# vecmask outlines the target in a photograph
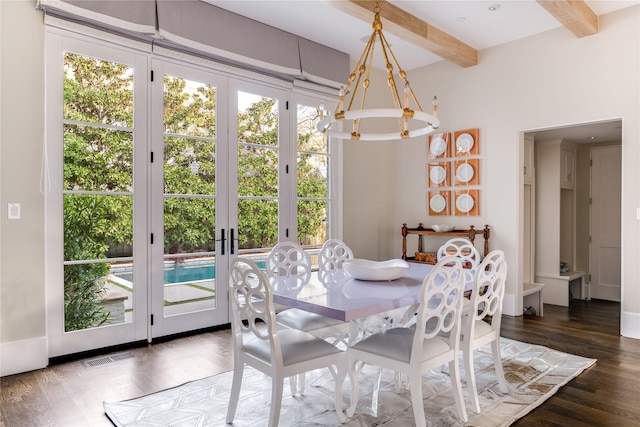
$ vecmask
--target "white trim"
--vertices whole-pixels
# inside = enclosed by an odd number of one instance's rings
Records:
[[[624,337],[638,339],[640,339],[640,314],[623,310],[621,310],[621,321],[620,334]]]
[[[16,341],[0,342],[0,376],[5,376],[46,368],[48,364],[48,357],[47,340],[45,336],[35,338]]]
[[[149,53],[152,51],[151,44],[151,40],[148,42],[141,41],[121,36],[82,24],[45,14],[44,21],[49,30],[62,30],[60,31],[52,31],[63,36],[74,37],[80,36],[87,37],[101,41],[111,43]]]

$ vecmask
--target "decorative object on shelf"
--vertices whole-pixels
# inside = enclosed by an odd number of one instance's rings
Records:
[[[434,231],[442,233],[443,232],[448,232],[454,229],[456,227],[453,225],[449,225],[441,224],[439,225],[432,225],[431,227]]]
[[[428,165],[429,177],[429,186],[432,187],[450,186],[450,162],[440,162],[436,163],[431,163]]]
[[[349,275],[358,280],[383,281],[395,280],[404,276],[409,266],[406,261],[399,259],[394,259],[386,261],[374,261],[363,259],[354,259],[343,262],[343,268]]]
[[[480,182],[479,159],[473,158],[472,159],[458,160],[454,162],[453,173],[453,181],[455,186],[460,186],[462,185],[467,186],[478,185]]]
[[[475,189],[467,189],[463,190],[457,190],[454,192],[455,208],[455,216],[475,216],[479,215],[479,190]]]
[[[428,139],[428,159],[439,159],[444,158],[451,157],[451,146],[450,141],[451,133],[435,133],[437,134],[430,135]]]
[[[475,242],[475,236],[478,234],[482,234],[484,238],[484,246],[483,255],[486,256],[489,252],[490,227],[486,224],[483,230],[476,230],[474,226],[470,224],[469,229],[463,230],[454,230],[444,233],[439,233],[430,228],[425,228],[422,223],[419,223],[417,228],[408,228],[406,223],[403,223],[402,230],[402,259],[409,261],[418,261],[413,258],[407,258],[407,243],[406,239],[408,235],[418,235],[418,253],[423,253],[423,236],[452,236],[465,237],[473,243]]]
[[[428,195],[429,215],[451,215],[450,191],[429,191]]]
[[[318,131],[335,138],[358,140],[394,140],[427,135],[433,133],[441,125],[437,115],[437,97],[433,97],[433,114],[429,114],[423,111],[407,78],[406,72],[401,68],[382,30],[382,24],[380,16],[381,8],[377,0],[374,11],[373,31],[360,58],[349,76],[347,84],[340,89],[338,103],[333,114],[324,115],[324,107],[319,107],[323,116],[317,125]],[[385,108],[367,108],[365,102],[368,89],[371,83],[370,79],[375,48],[377,41],[380,45],[380,50],[383,54],[387,76],[385,84],[390,88],[393,107]],[[398,129],[392,132],[379,133],[361,132],[361,119],[397,118],[391,122],[398,123]],[[352,132],[343,132],[334,128],[335,123],[352,121]],[[396,78],[404,82],[403,98],[399,93],[396,83]],[[409,128],[410,120],[419,122],[418,128]],[[361,97],[356,102],[356,97],[360,85],[362,85]],[[388,59],[392,58],[397,70],[397,77],[393,74],[394,66]],[[351,93],[348,101],[344,98]],[[355,100],[355,107],[360,109],[352,109]]]
[[[478,127],[473,129],[458,131],[454,132],[454,144],[455,156],[464,156],[475,155],[479,154],[479,131]]]

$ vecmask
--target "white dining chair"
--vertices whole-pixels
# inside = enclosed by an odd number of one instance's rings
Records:
[[[263,271],[251,260],[244,258],[235,258],[232,263],[229,280],[230,313],[233,339],[234,361],[233,379],[226,421],[231,424],[235,416],[245,365],[251,366],[272,378],[272,393],[269,426],[274,427],[278,425],[281,407],[284,378],[294,377],[312,370],[333,366],[336,371],[334,401],[337,414],[341,422],[347,421],[342,410],[342,387],[346,374],[346,353],[332,344],[300,330],[277,327],[272,290],[268,279]]]
[[[477,392],[473,358],[475,350],[487,344],[491,344],[494,365],[501,392],[507,393],[507,385],[504,375],[500,352],[500,331],[507,270],[507,264],[502,250],[492,250],[484,259],[477,269],[474,288],[470,297],[470,302],[462,318],[462,349],[466,375],[466,380],[473,408],[476,413],[480,413],[479,399]]]
[[[471,270],[475,270],[483,259],[480,253],[469,239],[457,237],[449,240],[438,249],[437,256],[438,261],[444,257],[449,256],[458,256],[463,262],[463,267],[466,267]]]
[[[464,423],[468,420],[460,381],[459,358],[461,317],[464,286],[464,274],[462,270],[462,261],[457,257],[446,257],[438,262],[422,284],[421,298],[414,327],[394,328],[368,336],[347,349],[349,373],[351,384],[351,404],[346,414],[350,417],[354,415],[357,406],[359,389],[358,384],[358,374],[364,364],[376,365],[405,374],[409,380],[412,404],[416,426],[424,427],[426,424],[422,391],[423,373],[436,368],[445,363],[449,365],[451,384],[458,416]]]
[[[340,239],[328,239],[323,245],[318,255],[318,259],[319,273],[326,273],[326,272],[342,268],[343,263],[354,258],[352,250]]]
[[[324,339],[335,345],[342,343],[346,344],[349,333],[349,323],[296,308],[289,308],[278,313],[276,319],[279,324],[291,328],[307,332],[319,338]],[[265,264],[265,270],[268,276],[274,279],[284,276],[295,277],[299,286],[304,286],[310,279],[312,272],[310,256],[301,246],[293,242],[279,242],[268,255]],[[297,388],[300,393],[304,393],[305,385],[305,375],[300,375],[297,380],[292,377],[291,382],[292,389]]]

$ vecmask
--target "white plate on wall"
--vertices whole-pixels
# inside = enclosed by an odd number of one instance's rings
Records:
[[[433,138],[430,144],[430,149],[431,153],[435,156],[439,156],[445,153],[446,147],[446,142],[442,137],[438,136]]]
[[[457,137],[456,142],[456,148],[459,153],[467,153],[473,148],[474,142],[473,136],[467,133],[463,133]]]
[[[456,170],[456,176],[458,180],[465,183],[471,181],[473,178],[475,173],[473,168],[470,164],[466,163],[463,163],[458,166]]]
[[[434,195],[430,200],[430,206],[431,210],[437,213],[442,212],[446,207],[446,201],[444,197],[440,195]]]
[[[457,197],[456,202],[456,206],[459,211],[464,213],[468,213],[469,212],[473,209],[475,202],[472,196],[468,194],[462,194]]]
[[[444,182],[446,177],[446,171],[444,167],[440,166],[436,166],[431,168],[430,173],[430,177],[431,181],[435,184],[440,184]]]

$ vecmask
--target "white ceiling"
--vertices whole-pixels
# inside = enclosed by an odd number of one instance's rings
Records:
[[[560,27],[560,23],[534,0],[430,0],[426,1],[410,0],[389,0],[392,4],[451,35],[475,49],[480,50],[526,37]],[[202,0],[216,6],[347,53],[355,60],[359,58],[365,46],[361,39],[372,35],[373,9],[369,21],[365,22],[335,8],[331,3],[344,0]],[[383,30],[401,66],[407,71],[443,60],[437,56],[397,37],[384,29],[384,3],[381,12]],[[586,2],[597,15],[603,14],[638,4],[640,0],[587,0]],[[495,11],[488,10],[491,5],[500,5]]]
[[[449,34],[479,51],[488,48],[560,27],[560,23],[534,0],[426,0],[388,0],[394,5]],[[372,31],[373,11],[368,22],[353,17],[331,5],[332,2],[345,0],[202,0],[221,8],[272,26],[349,54],[353,60],[358,60],[365,46],[362,39],[370,36]],[[551,139],[568,139],[576,142],[621,141],[620,121],[604,123],[570,126],[536,133],[536,140]],[[384,29],[384,4],[382,4],[381,16],[385,35],[389,41],[400,66],[407,71],[444,60],[442,58],[397,37]],[[595,14],[600,15],[639,4],[640,0],[585,0]],[[382,66],[382,59],[374,57],[374,65]],[[490,6],[500,6],[492,12]],[[482,63],[482,51],[478,61]],[[596,139],[588,138],[596,135]]]

